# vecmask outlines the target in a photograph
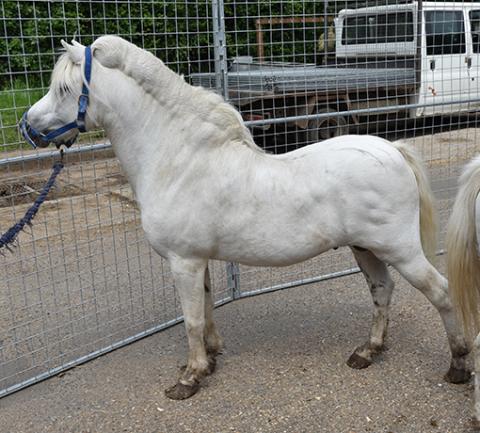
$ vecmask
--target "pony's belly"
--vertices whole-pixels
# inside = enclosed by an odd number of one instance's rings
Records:
[[[304,244],[300,246],[288,248],[284,246],[278,246],[278,248],[265,248],[265,245],[259,245],[255,248],[244,249],[240,244],[234,251],[227,249],[218,248],[218,254],[213,258],[221,260],[236,262],[249,266],[286,266],[295,264],[307,260],[327,251],[336,246],[332,243],[319,242],[314,244],[308,245]]]

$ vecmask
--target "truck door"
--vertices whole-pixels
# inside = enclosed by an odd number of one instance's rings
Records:
[[[467,54],[465,32],[465,22],[463,10],[438,10],[424,10],[424,22],[425,46],[423,50],[424,58],[422,64],[422,83],[421,94],[424,103],[430,104],[460,101],[469,90],[468,66],[466,62]],[[467,108],[467,104],[455,104],[428,106],[424,108],[423,114],[430,115],[455,112]]]
[[[469,74],[469,83],[470,87],[468,96],[471,101],[469,104],[469,110],[478,109],[480,105],[480,29],[480,5],[478,10],[470,10],[468,16],[471,39],[467,41],[467,48],[468,56],[466,60]]]

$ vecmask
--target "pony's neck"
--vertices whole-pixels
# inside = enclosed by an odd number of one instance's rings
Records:
[[[178,83],[179,76],[168,70],[165,84],[162,88],[160,96],[149,93],[133,79],[119,70],[98,66],[92,73],[92,87],[91,94],[98,102],[94,115],[99,126],[103,127],[124,170],[133,189],[137,190],[140,183],[152,170],[161,171],[167,168],[170,172],[176,168],[172,161],[178,166],[178,170],[182,170],[183,160],[189,156],[198,140],[191,140],[195,130],[193,115],[182,111],[177,101],[183,97],[184,86],[188,86],[185,82]],[[203,146],[198,146],[197,152],[201,152]]]
[[[104,129],[106,135],[112,144],[113,149],[132,188],[136,190],[140,173],[152,145],[151,140],[152,133],[158,135],[162,126],[160,121],[152,121],[153,111],[150,98],[144,98],[143,92],[127,77],[116,69],[107,69],[97,65],[92,72],[92,81],[90,94],[94,104],[92,104],[93,114],[89,106],[87,113],[92,116],[97,124]]]
[[[97,76],[102,77],[97,86],[102,107],[100,115],[100,121],[112,143],[117,156],[134,190],[151,170],[159,171],[166,170],[172,175],[176,170],[182,171],[190,164],[193,153],[196,161],[208,159],[204,152],[219,152],[227,146],[238,146],[251,148],[242,150],[242,154],[250,152],[262,152],[256,146],[244,126],[239,115],[218,96],[203,89],[190,86],[180,77],[160,62],[156,67],[156,73],[161,76],[161,80],[156,79],[155,86],[152,80],[141,80],[118,69],[108,69],[98,66]]]

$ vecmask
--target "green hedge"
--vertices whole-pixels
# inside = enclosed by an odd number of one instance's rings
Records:
[[[61,38],[69,40],[73,37],[85,44],[91,43],[96,37],[106,34],[117,34],[144,48],[151,50],[167,62],[176,65],[179,72],[188,73],[197,60],[206,59],[210,62],[212,41],[211,30],[211,6],[206,2],[100,2],[91,2],[79,1],[75,2],[1,1],[0,12],[4,25],[0,29],[0,89],[11,80],[19,79],[32,80],[43,87],[47,81],[59,50]]]

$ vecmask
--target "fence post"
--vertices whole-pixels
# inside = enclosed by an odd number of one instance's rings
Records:
[[[214,48],[215,74],[216,91],[220,94],[227,100],[229,99],[228,90],[227,52],[226,48],[225,21],[224,4],[223,0],[212,0],[212,7],[213,26]],[[240,296],[240,278],[239,267],[237,263],[229,262],[226,265],[227,281],[227,288],[230,292],[233,299],[238,299]]]
[[[239,266],[237,263],[229,262],[226,264],[227,282],[227,288],[231,294],[232,298],[236,299],[240,298],[240,273]]]
[[[227,101],[228,99],[227,59],[225,30],[225,21],[224,4],[223,0],[213,0],[212,3],[213,28],[214,46],[215,75],[216,89],[217,93],[221,94]]]

